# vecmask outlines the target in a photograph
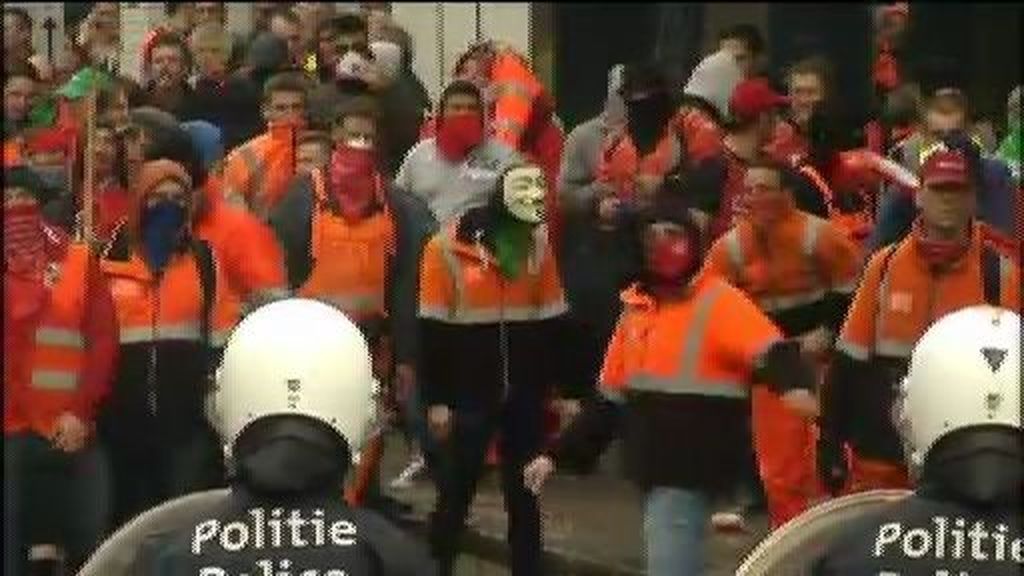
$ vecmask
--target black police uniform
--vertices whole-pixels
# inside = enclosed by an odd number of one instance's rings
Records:
[[[133,566],[133,573],[142,576],[431,576],[437,571],[424,547],[374,513],[364,509],[354,509],[344,503],[339,493],[326,495],[268,499],[258,497],[243,488],[236,487],[224,502],[196,516],[188,527],[169,534],[151,536],[139,551]]]
[[[1022,529],[1022,512],[1018,505],[972,506],[945,496],[936,488],[922,487],[915,494],[852,526],[838,538],[814,567],[814,576],[1019,576],[1024,574],[1024,533]]]

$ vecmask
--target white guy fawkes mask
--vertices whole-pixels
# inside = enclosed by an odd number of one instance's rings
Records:
[[[541,224],[545,219],[545,208],[544,204],[546,187],[545,177],[541,169],[535,166],[525,166],[512,169],[506,175],[503,182],[503,202],[508,212],[516,219],[529,224]]]

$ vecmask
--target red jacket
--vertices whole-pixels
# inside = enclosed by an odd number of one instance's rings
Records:
[[[86,254],[83,245],[69,245],[55,234],[47,233],[47,253],[50,265],[43,285],[5,272],[4,278],[4,434],[31,431],[47,437],[53,435],[56,419],[65,412],[71,412],[87,423],[94,422],[97,406],[109,392],[118,348],[118,328],[110,289],[95,257]],[[44,356],[50,355],[49,363],[55,361],[53,357],[62,355],[59,349],[39,350],[40,328],[46,328],[58,316],[78,315],[81,319],[79,332],[83,344],[77,384],[72,391],[43,385],[33,388],[33,372],[46,369]],[[76,268],[85,271],[81,275],[61,273]],[[55,301],[52,294],[63,294],[60,301]]]

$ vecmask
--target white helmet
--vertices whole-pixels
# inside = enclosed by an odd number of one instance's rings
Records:
[[[956,430],[979,425],[998,425],[1021,429],[1021,318],[1011,310],[986,306],[974,306],[948,314],[934,323],[916,344],[911,357],[909,371],[902,384],[902,404],[899,416],[912,466],[922,466],[925,457],[938,440]]]
[[[359,451],[376,421],[376,396],[379,386],[374,377],[370,353],[362,333],[346,316],[331,306],[309,299],[286,299],[265,305],[247,316],[234,330],[224,350],[211,411],[211,419],[226,443],[233,444],[239,433],[252,422],[265,416],[291,414],[309,416],[325,423],[345,438],[353,455]]]

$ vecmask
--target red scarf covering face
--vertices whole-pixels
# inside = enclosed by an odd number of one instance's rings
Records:
[[[436,139],[437,145],[442,155],[451,162],[460,162],[465,159],[469,152],[483,141],[484,132],[482,115],[475,113],[469,113],[445,117],[441,117],[438,122]]]
[[[46,262],[45,238],[40,207],[33,203],[7,207],[4,208],[4,245],[5,265],[7,271],[21,276],[41,279]]]
[[[37,313],[46,301],[47,291],[44,281],[44,275],[47,263],[47,248],[40,209],[35,203],[4,208],[4,243],[5,269],[4,279],[5,299],[5,312],[11,320],[28,318]]]
[[[342,217],[352,223],[365,217],[373,206],[377,196],[378,184],[374,150],[344,145],[333,153],[329,170],[332,196],[337,203]]]
[[[970,227],[965,237],[952,240],[940,240],[928,238],[922,221],[919,217],[915,222],[913,231],[916,249],[921,256],[932,268],[939,267],[947,267],[960,259],[968,251],[970,244]]]

